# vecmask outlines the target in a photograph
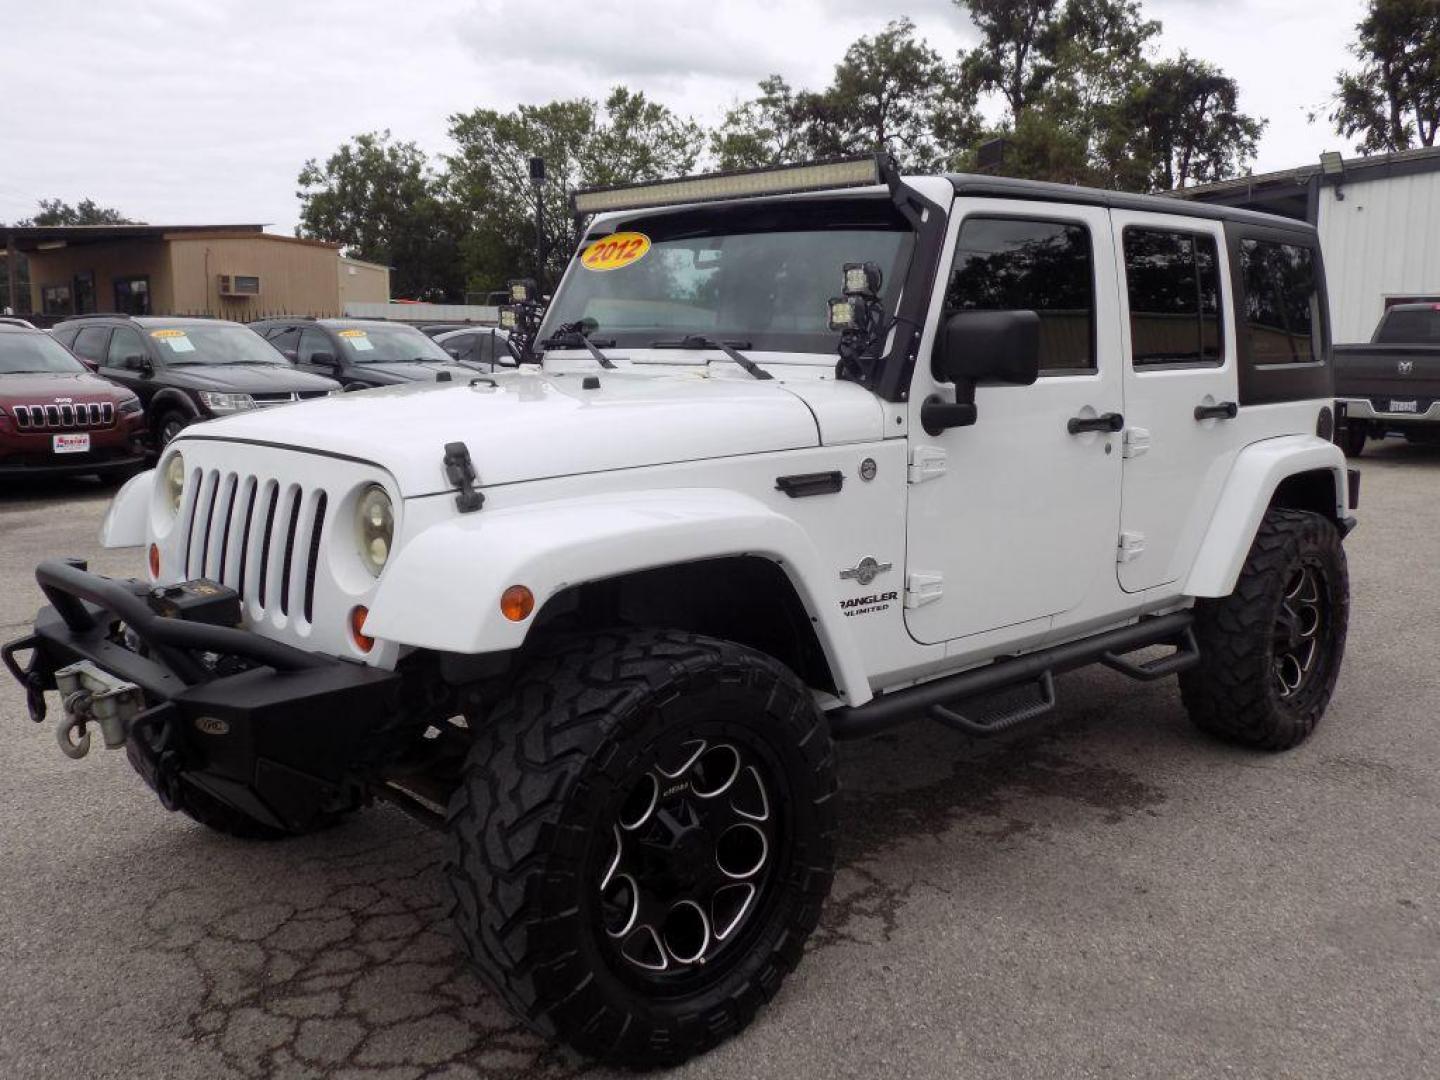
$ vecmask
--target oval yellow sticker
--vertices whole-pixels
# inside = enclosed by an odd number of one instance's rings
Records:
[[[608,271],[629,265],[639,260],[650,250],[651,242],[646,235],[636,232],[618,232],[597,240],[590,245],[581,256],[582,266],[591,271]]]

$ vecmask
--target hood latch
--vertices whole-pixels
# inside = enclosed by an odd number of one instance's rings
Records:
[[[447,480],[459,490],[456,499],[457,509],[462,513],[468,513],[480,510],[484,503],[484,495],[475,489],[474,485],[477,479],[477,474],[465,442],[446,443],[443,464]]]

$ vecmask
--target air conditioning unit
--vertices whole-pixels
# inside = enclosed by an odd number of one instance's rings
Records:
[[[258,296],[260,292],[260,280],[258,276],[222,274],[218,275],[219,285],[218,292],[221,297],[247,297]]]

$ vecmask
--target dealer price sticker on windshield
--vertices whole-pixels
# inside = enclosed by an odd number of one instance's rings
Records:
[[[650,250],[651,242],[647,235],[636,232],[619,232],[601,238],[590,244],[581,256],[581,266],[592,271],[609,271],[630,265],[638,261]]]

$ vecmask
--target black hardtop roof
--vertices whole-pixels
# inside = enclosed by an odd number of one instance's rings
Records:
[[[1395,303],[1388,306],[1386,314],[1395,311],[1406,311],[1423,310],[1440,311],[1440,303],[1433,301],[1412,301],[1408,302]]]
[[[1054,202],[1196,218],[1283,229],[1313,235],[1315,227],[1296,219],[1237,208],[1195,202],[1170,195],[1144,195],[1065,184],[972,174],[946,174],[958,196]]]

